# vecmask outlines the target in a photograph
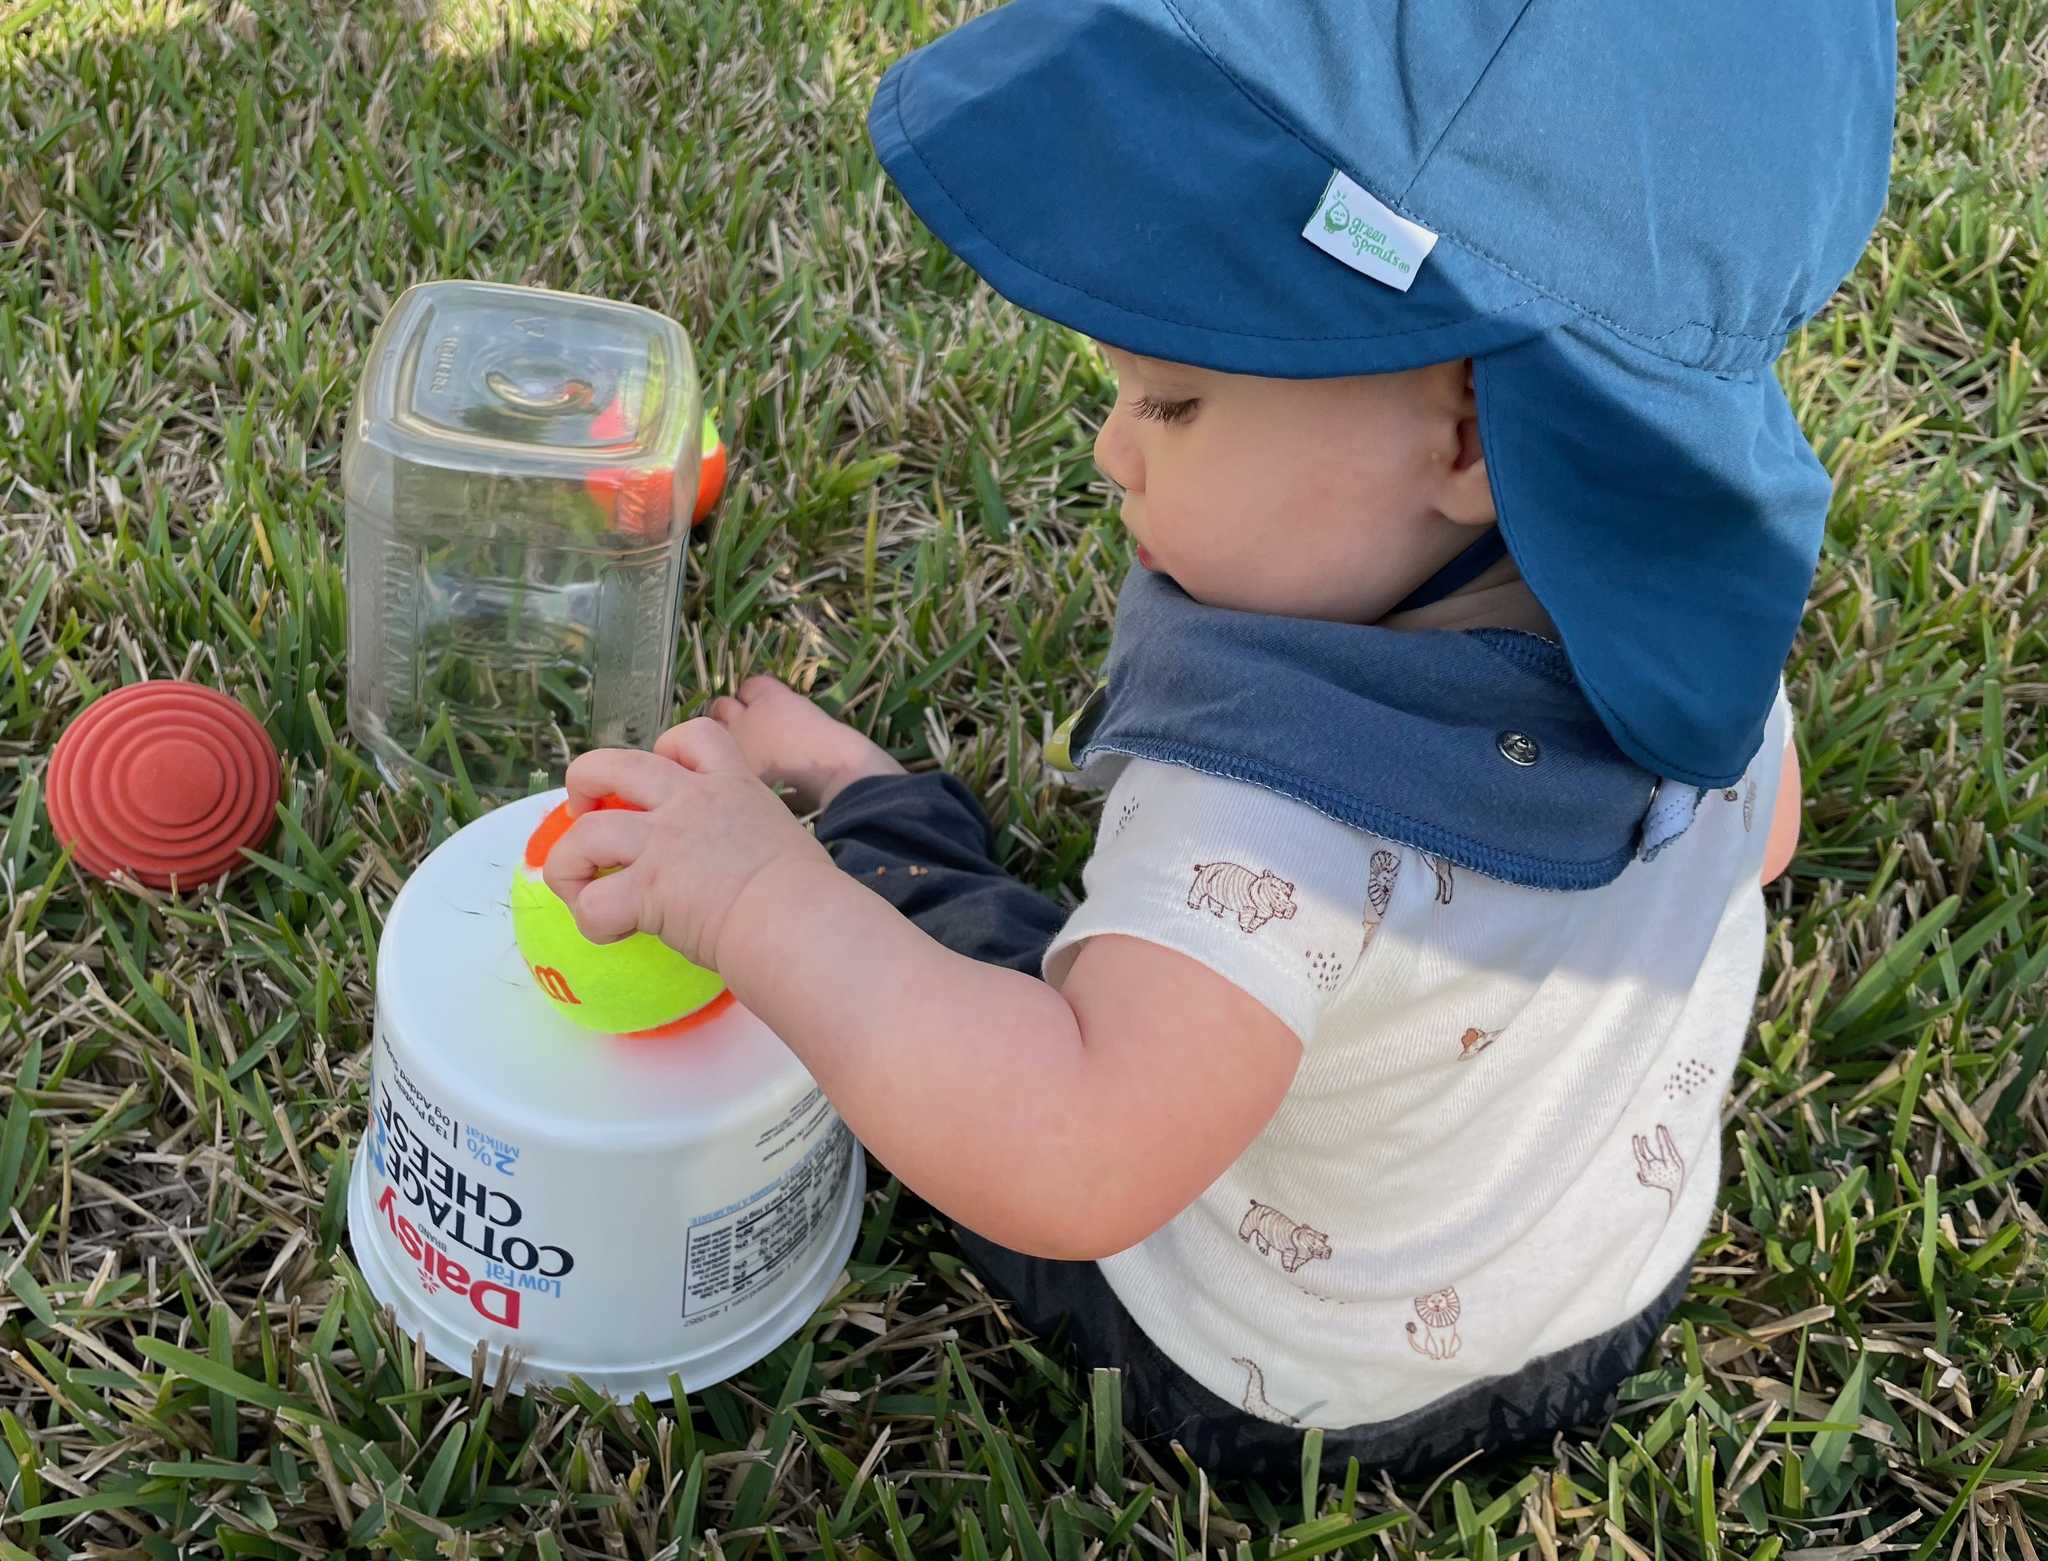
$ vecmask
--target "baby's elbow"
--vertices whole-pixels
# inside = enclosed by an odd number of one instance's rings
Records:
[[[1774,837],[1769,845],[1760,880],[1764,887],[1774,883],[1787,871],[1796,853],[1798,838],[1798,820],[1795,816],[1786,835],[1782,840]]]
[[[1095,1262],[1112,1257],[1142,1242],[1157,1228],[1116,1211],[1106,1211],[1086,1218],[1032,1219],[1006,1222],[1008,1229],[980,1232],[987,1239],[1029,1257],[1071,1262]]]
[[[1090,1234],[1080,1240],[1062,1243],[1066,1250],[1060,1254],[1067,1261],[1098,1262],[1115,1256],[1137,1245],[1150,1235],[1151,1231],[1107,1230]]]
[[[1048,1250],[1027,1251],[1025,1255],[1067,1262],[1099,1262],[1114,1256],[1137,1243],[1111,1238],[1096,1240],[1061,1240],[1031,1244]]]
[[[1760,880],[1765,886],[1772,883],[1787,870],[1796,852],[1800,834],[1801,773],[1796,750],[1789,742],[1785,751],[1781,780],[1767,842]]]

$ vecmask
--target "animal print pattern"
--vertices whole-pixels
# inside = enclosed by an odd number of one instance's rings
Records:
[[[1395,853],[1383,849],[1374,851],[1370,861],[1367,894],[1367,899],[1376,917],[1384,917],[1389,906],[1399,871],[1399,858]]]
[[[1492,1046],[1504,1032],[1499,1030],[1489,1031],[1474,1027],[1466,1030],[1460,1038],[1460,1061],[1468,1060]]]
[[[1655,1128],[1656,1148],[1642,1134],[1632,1135],[1632,1146],[1637,1169],[1636,1178],[1642,1186],[1665,1193],[1668,1199],[1667,1216],[1673,1210],[1684,1185],[1685,1163],[1668,1128],[1660,1123]]]
[[[1431,867],[1436,879],[1435,902],[1444,905],[1452,903],[1454,892],[1454,876],[1451,863],[1427,853],[1417,852],[1421,859]]]
[[[1319,951],[1311,949],[1304,951],[1310,981],[1318,990],[1327,993],[1335,990],[1342,980],[1346,966],[1336,950]]]
[[[1675,1100],[1682,1097],[1688,1097],[1711,1080],[1712,1075],[1704,1062],[1696,1058],[1686,1058],[1677,1065],[1667,1079],[1663,1090],[1666,1100]]]
[[[1409,1346],[1419,1354],[1431,1359],[1448,1360],[1455,1357],[1463,1343],[1456,1328],[1463,1309],[1455,1288],[1447,1287],[1416,1298],[1413,1303],[1421,1328],[1412,1320],[1405,1325]]]
[[[1389,906],[1399,871],[1399,857],[1389,850],[1375,850],[1370,861],[1367,889],[1367,907],[1360,948],[1360,958],[1368,950]]]
[[[1236,863],[1220,862],[1194,865],[1194,880],[1186,903],[1189,910],[1209,909],[1217,918],[1234,913],[1241,931],[1249,935],[1273,919],[1291,920],[1298,910],[1293,899],[1294,885],[1269,871],[1256,871]]]
[[[1492,1456],[1520,1446],[1544,1448],[1558,1433],[1609,1419],[1614,1409],[1617,1385],[1635,1371],[1686,1289],[1690,1268],[1681,1272],[1645,1310],[1613,1330],[1538,1359],[1505,1376],[1470,1383],[1391,1421],[1327,1433],[1323,1446],[1325,1475],[1354,1455],[1366,1467],[1384,1467],[1393,1479],[1422,1482],[1478,1449]],[[1162,1367],[1155,1378],[1140,1368],[1126,1374],[1126,1404],[1149,1388],[1153,1423],[1168,1426],[1200,1468],[1273,1487],[1300,1476],[1301,1431],[1219,1403],[1171,1376],[1171,1367]]]
[[[1250,1199],[1249,1208],[1241,1223],[1238,1234],[1241,1241],[1254,1245],[1262,1256],[1279,1252],[1283,1270],[1291,1275],[1308,1262],[1331,1259],[1333,1251],[1328,1234],[1293,1220],[1276,1208]]]
[[[1248,1380],[1240,1405],[1246,1412],[1262,1419],[1290,1426],[1300,1426],[1300,1420],[1271,1404],[1266,1395],[1264,1375],[1261,1367],[1249,1357],[1238,1356],[1232,1358],[1233,1364],[1246,1369]]]
[[[960,1238],[979,1276],[1013,1300],[1015,1317],[1035,1334],[1050,1335],[1064,1324],[1083,1345],[1084,1359],[1124,1372],[1124,1402],[1136,1421],[1169,1430],[1203,1469],[1278,1487],[1282,1480],[1299,1481],[1303,1440],[1299,1428],[1264,1418],[1231,1393],[1240,1378],[1219,1379],[1214,1392],[1169,1360],[1122,1306],[1095,1264],[1057,1264],[998,1248],[963,1229]],[[1503,1375],[1465,1384],[1397,1418],[1327,1433],[1323,1446],[1325,1472],[1352,1456],[1401,1480],[1424,1481],[1479,1448],[1494,1454],[1524,1445],[1548,1446],[1557,1433],[1609,1419],[1618,1384],[1636,1371],[1688,1286],[1692,1267],[1687,1263],[1642,1311],[1612,1329],[1539,1358]]]

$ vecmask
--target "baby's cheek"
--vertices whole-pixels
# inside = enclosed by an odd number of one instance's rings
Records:
[[[1359,539],[1326,516],[1341,515],[1339,492],[1309,469],[1245,455],[1235,462],[1189,461],[1167,477],[1155,462],[1141,529],[1165,567],[1188,594],[1213,605],[1251,611],[1294,613],[1318,610],[1334,582],[1356,577],[1362,563]]]
[[[1183,471],[1147,491],[1140,531],[1158,553],[1184,571],[1204,573],[1242,568],[1247,560],[1255,559],[1270,533],[1263,514],[1249,494],[1226,473],[1210,477],[1200,470]]]

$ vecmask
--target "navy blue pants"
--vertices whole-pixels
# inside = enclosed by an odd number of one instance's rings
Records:
[[[1053,901],[1007,874],[991,857],[992,830],[975,797],[953,776],[926,774],[863,779],[842,790],[818,821],[817,834],[842,869],[863,881],[931,936],[957,953],[1038,976],[1043,951],[1067,917]],[[1291,1481],[1299,1478],[1301,1431],[1255,1417],[1205,1388],[1165,1356],[1122,1307],[1095,1264],[1024,1256],[957,1228],[963,1254],[995,1293],[1008,1298],[1019,1321],[1040,1336],[1064,1334],[1084,1366],[1120,1368],[1127,1416],[1142,1431],[1177,1440],[1212,1477]],[[1635,1369],[1685,1291],[1690,1272],[1682,1270],[1649,1307],[1616,1329],[1533,1361],[1514,1373],[1469,1386],[1400,1417],[1324,1433],[1325,1470],[1341,1471],[1348,1457],[1401,1478],[1430,1474],[1476,1449],[1502,1450],[1609,1418],[1616,1386]]]

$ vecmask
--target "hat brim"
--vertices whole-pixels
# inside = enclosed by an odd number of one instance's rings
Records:
[[[1526,339],[1570,310],[1455,246],[1438,245],[1405,294],[1366,279],[1298,236],[1320,204],[1334,161],[1282,127],[1236,85],[1155,0],[1010,0],[899,61],[883,77],[868,122],[881,163],[923,223],[998,292],[1023,307],[1130,352],[1232,372],[1296,379],[1391,371],[1498,349]]]
[[[1298,379],[1384,372],[1474,358],[1484,448],[1503,535],[1534,593],[1558,627],[1577,675],[1620,749],[1655,773],[1700,786],[1738,778],[1756,751],[1817,555],[1829,486],[1768,369],[1737,379],[1687,367],[1622,341],[1563,302],[1443,234],[1404,294],[1351,269],[1300,236],[1335,167],[1384,200],[1373,170],[1345,165],[1254,101],[1154,0],[1010,0],[900,61],[884,76],[868,120],[880,161],[922,222],[999,293],[1024,308],[1133,353],[1230,372]]]

